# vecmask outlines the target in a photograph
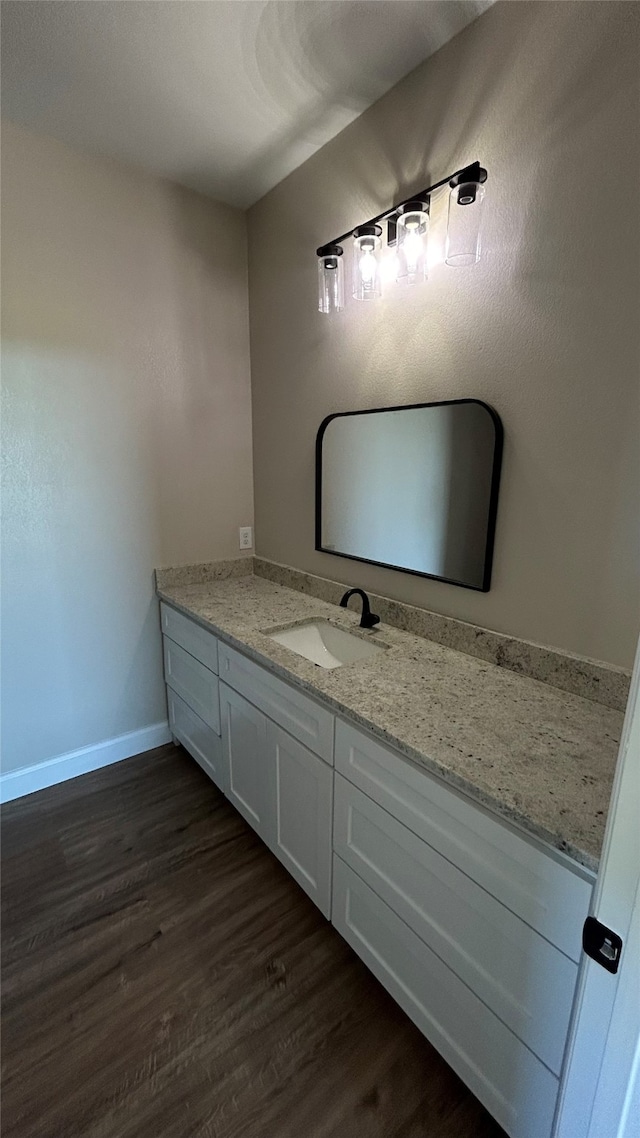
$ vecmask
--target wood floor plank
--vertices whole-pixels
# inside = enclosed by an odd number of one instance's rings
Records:
[[[501,1131],[242,819],[180,747],[167,746],[2,807],[3,905],[3,1138],[401,1138],[505,1138]]]

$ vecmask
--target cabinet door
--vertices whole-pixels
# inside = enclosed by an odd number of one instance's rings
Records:
[[[274,796],[275,784],[272,759],[267,746],[267,721],[265,716],[240,695],[221,683],[220,692],[223,755],[228,782],[226,792],[229,799],[252,827],[269,845],[274,830],[275,810]]]
[[[333,780],[333,769],[274,723],[267,721],[267,737],[275,785],[275,826],[269,844],[272,851],[282,862],[297,882],[308,894],[325,916],[330,917]]]

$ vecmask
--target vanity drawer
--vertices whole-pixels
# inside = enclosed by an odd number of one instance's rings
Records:
[[[176,692],[188,705],[216,734],[220,736],[220,720],[218,679],[216,675],[168,637],[163,637],[165,679],[169,688]]]
[[[221,739],[170,687],[167,692],[170,728],[173,735],[205,771],[220,790],[224,791],[227,783],[224,769],[222,743]]]
[[[512,1138],[550,1138],[559,1081],[430,949],[338,856],[334,855],[332,923],[423,1033]]]
[[[161,625],[163,634],[168,637],[183,648],[213,672],[218,674],[218,642],[214,635],[187,617],[161,602]]]
[[[290,685],[281,681],[270,672],[249,660],[223,643],[219,645],[220,679],[243,695],[255,706],[309,749],[329,763],[333,763],[333,715]]]
[[[577,965],[517,917],[454,865],[337,773],[334,791],[334,850],[413,930],[554,1073],[560,1073],[577,975]]]
[[[479,806],[399,755],[341,720],[336,720],[335,765],[339,772],[524,921],[575,961],[580,960],[582,927],[588,912],[592,886],[587,873],[574,870],[557,858],[517,835],[508,825],[500,823]]]

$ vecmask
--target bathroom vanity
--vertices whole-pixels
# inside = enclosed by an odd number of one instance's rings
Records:
[[[581,951],[581,930],[588,911],[604,821],[596,804],[608,796],[622,714],[392,628],[360,635],[356,615],[258,578],[247,577],[159,590],[170,729],[473,1092],[513,1138],[547,1138],[551,1133]],[[273,636],[319,619],[374,641],[381,650],[331,669],[315,665]]]

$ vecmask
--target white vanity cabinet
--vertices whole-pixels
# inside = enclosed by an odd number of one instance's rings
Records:
[[[336,721],[333,924],[512,1138],[550,1138],[577,976],[581,928],[588,911],[592,886],[591,875],[521,836],[509,826],[353,726]]]
[[[330,916],[331,898],[333,783],[333,741],[334,717],[329,711],[226,645],[219,644],[220,672],[225,681],[220,684],[223,750],[229,775],[228,797],[326,916]]]
[[[227,796],[326,916],[330,915],[331,897],[333,782],[332,758],[333,746],[333,717],[324,709],[226,646],[220,645],[220,659],[223,675],[237,684],[244,694],[225,683],[220,684],[223,753],[228,774]],[[304,743],[311,743],[322,755],[315,753]]]
[[[550,1138],[581,952],[581,929],[589,908],[593,876],[561,853],[548,849],[360,729],[182,616],[163,605],[165,664],[172,730],[402,1007],[512,1138]]]
[[[221,790],[225,790],[227,779],[220,734],[218,663],[218,643],[215,636],[165,604],[161,604],[161,625],[163,636],[163,650],[169,723],[173,737],[181,743]]]
[[[334,715],[223,643],[197,623],[163,603],[161,617],[167,699],[171,732],[202,767],[328,918],[331,906]]]

